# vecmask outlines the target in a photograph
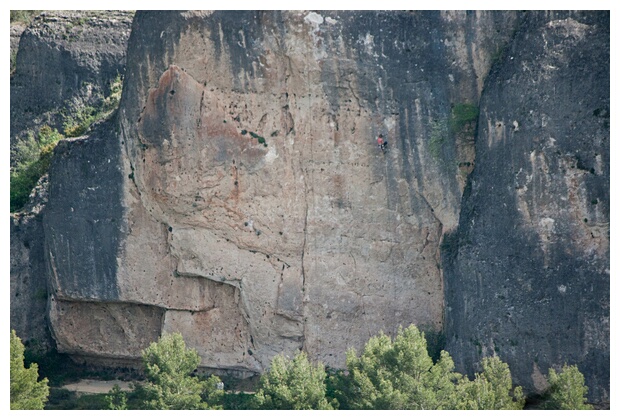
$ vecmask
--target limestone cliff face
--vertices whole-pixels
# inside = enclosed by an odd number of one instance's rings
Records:
[[[74,228],[55,225],[47,239],[55,264],[56,295],[52,323],[58,341],[67,343],[83,329],[64,328],[71,318],[62,308],[77,300],[81,306],[128,303],[156,308],[162,313],[160,331],[181,331],[190,345],[198,348],[205,366],[261,372],[276,353],[303,349],[332,366],[343,366],[345,349],[360,346],[372,335],[414,323],[430,331],[442,330],[444,305],[439,246],[443,233],[456,228],[465,176],[458,162],[473,161],[472,138],[452,138],[431,151],[431,130],[449,118],[452,104],[477,102],[493,56],[508,40],[517,16],[503,13],[248,12],[182,13],[137,13],[129,46],[125,86],[119,117],[120,131],[111,165],[119,165],[123,174],[120,185],[123,209],[117,242],[102,242],[117,267],[98,270],[97,258],[110,258],[89,244],[104,233],[93,225],[93,237],[73,235]],[[62,206],[51,193],[50,218],[81,206],[62,193]],[[78,352],[111,357],[119,352],[112,339],[108,346],[83,345]],[[391,145],[385,155],[379,151],[374,140],[382,132]],[[147,312],[128,314],[130,325],[142,325]],[[99,318],[92,323],[120,322],[112,313],[106,322]],[[85,308],[74,313],[82,319],[92,313]],[[67,173],[63,179],[84,177]]]
[[[360,347],[370,336],[414,323],[430,332],[445,332],[449,351],[462,369],[473,369],[483,355],[497,354],[509,362],[517,383],[536,391],[538,377],[550,366],[586,360],[588,384],[601,389],[595,395],[603,400],[609,388],[603,372],[608,371],[609,261],[609,125],[609,22],[606,13],[416,12],[138,12],[129,42],[123,97],[116,119],[84,138],[59,144],[51,170],[49,201],[43,221],[50,291],[49,312],[51,329],[60,350],[71,355],[120,362],[137,361],[141,348],[164,332],[178,331],[200,353],[204,367],[251,373],[264,371],[274,354],[302,349],[332,367],[343,367],[345,350]],[[464,105],[480,109],[480,118],[455,124]],[[384,155],[374,142],[381,132],[390,144]],[[534,323],[542,308],[547,322]],[[577,333],[557,334],[570,325]],[[588,41],[601,47],[588,50]]]
[[[529,389],[542,390],[546,385],[540,378],[550,367],[559,368],[565,363],[578,365],[586,373],[590,399],[599,400],[609,399],[609,241],[610,171],[609,102],[609,13],[530,14],[523,22],[503,61],[488,77],[480,105],[481,112],[476,147],[476,166],[463,201],[459,229],[445,244],[446,312],[447,349],[462,369],[472,369],[482,356],[497,354],[510,365],[513,375]]]

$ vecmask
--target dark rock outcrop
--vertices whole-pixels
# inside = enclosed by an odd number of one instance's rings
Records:
[[[48,198],[47,193],[48,177],[44,176],[31,194],[30,200],[22,213],[10,215],[10,326],[32,353],[41,354],[53,349],[55,345],[49,332],[49,317],[47,308],[48,298],[50,294],[48,283],[49,275],[45,261],[43,217],[42,213]]]
[[[109,95],[111,81],[124,73],[125,56],[133,13],[122,11],[55,11],[46,12],[35,18],[28,28],[21,34],[16,59],[16,67],[11,79],[11,146],[19,138],[25,137],[25,132],[45,124],[62,131],[63,118],[81,107],[98,106],[103,98]]]
[[[66,140],[61,140],[55,149],[53,162],[50,169],[49,201],[44,216],[46,255],[50,270],[50,286],[56,299],[85,300],[115,300],[119,297],[116,282],[117,255],[121,236],[126,233],[123,217],[122,200],[122,164],[120,160],[120,146],[113,121],[100,124],[89,136]]]
[[[610,275],[609,271],[610,147],[609,122],[610,79],[609,54],[609,12],[580,13],[528,14],[502,59],[487,78],[480,105],[481,111],[476,146],[476,165],[464,196],[458,230],[444,241],[443,261],[446,284],[446,324],[447,348],[459,368],[471,374],[482,357],[496,354],[509,364],[516,382],[529,391],[542,391],[545,385],[541,378],[552,367],[558,369],[565,363],[576,364],[585,375],[590,397],[594,401],[609,400]]]

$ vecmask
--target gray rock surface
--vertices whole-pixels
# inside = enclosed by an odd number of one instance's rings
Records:
[[[126,84],[120,114],[127,164],[133,183],[126,182],[125,201],[132,232],[122,243],[118,282],[120,300],[166,307],[163,331],[179,330],[200,350],[205,366],[263,371],[274,354],[301,349],[332,366],[343,367],[345,350],[360,346],[372,335],[414,323],[432,332],[441,331],[443,319],[443,284],[438,251],[442,233],[456,227],[465,174],[459,170],[458,159],[473,155],[471,142],[453,136],[431,154],[430,135],[435,120],[447,123],[453,103],[476,103],[493,56],[508,40],[517,15],[500,13],[257,12],[163,13],[137,13],[129,45]],[[384,156],[376,147],[375,138],[382,131],[392,145]],[[233,343],[212,339],[229,332],[234,324]],[[203,334],[195,334],[198,321],[205,325]],[[229,298],[214,299],[216,290]]]
[[[118,75],[124,74],[125,56],[133,13],[122,11],[49,11],[41,14],[20,34],[15,71],[11,78],[11,145],[26,135],[26,131],[47,124],[62,132],[63,114],[69,114],[81,107],[98,105],[110,92],[110,82]]]
[[[472,372],[482,357],[496,354],[509,364],[516,382],[530,391],[542,391],[546,383],[539,378],[551,367],[558,369],[565,363],[576,364],[585,375],[590,398],[597,401],[609,399],[610,274],[609,269],[610,214],[609,55],[609,13],[586,13],[532,14],[525,19],[501,62],[488,77],[480,105],[481,111],[476,147],[476,166],[463,199],[459,228],[445,243],[443,256],[446,285],[446,323],[447,349],[454,358],[458,368]]]
[[[10,215],[10,328],[16,331],[18,336],[31,352],[42,354],[55,347],[49,329],[49,320],[47,305],[49,295],[48,282],[48,271],[45,262],[43,217],[42,213],[47,201],[47,177],[43,177],[33,191],[29,202],[22,213]]]

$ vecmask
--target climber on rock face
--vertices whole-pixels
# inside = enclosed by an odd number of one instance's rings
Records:
[[[385,151],[387,146],[387,141],[384,140],[382,134],[379,134],[377,141],[379,148],[383,151]]]

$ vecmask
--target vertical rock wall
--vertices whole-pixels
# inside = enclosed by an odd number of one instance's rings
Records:
[[[550,367],[561,368],[564,363],[575,364],[585,373],[592,400],[609,399],[609,239],[610,178],[609,95],[609,14],[605,12],[577,13],[531,14],[525,19],[502,61],[488,77],[480,105],[481,112],[476,147],[476,166],[463,200],[459,230],[445,243],[446,313],[447,348],[460,369],[473,369],[482,357],[496,354],[509,364],[515,380],[529,390],[542,391],[546,385],[542,378]]]
[[[42,210],[47,202],[47,177],[44,177],[36,187],[29,203],[21,214],[12,214],[10,220],[10,328],[15,331],[22,341],[32,353],[39,354],[45,353],[54,347],[54,343],[49,331],[47,304],[50,293],[48,285],[48,272],[45,262],[43,217]]]
[[[61,301],[77,300],[84,309],[74,312],[102,326],[101,305],[135,304],[158,308],[162,331],[180,331],[201,354],[203,366],[260,372],[275,354],[301,349],[332,366],[343,366],[345,349],[360,346],[372,335],[412,323],[438,333],[443,327],[443,281],[438,249],[443,233],[456,228],[466,174],[461,163],[473,163],[472,136],[447,130],[453,104],[476,104],[494,54],[509,40],[517,15],[508,13],[392,12],[160,12],[136,14],[129,46],[125,85],[119,117],[120,183],[124,217],[114,236],[95,229],[92,238],[78,233],[46,238],[51,250],[63,241],[70,243],[66,260],[78,261],[90,242],[106,236],[106,256],[93,254],[94,262],[110,258],[117,263],[77,282],[73,280],[83,262],[65,265],[64,274],[55,276]],[[52,323],[59,342],[70,343],[83,329],[65,327],[69,316],[55,316]],[[105,345],[83,344],[78,353],[104,356],[117,354],[118,338]],[[127,314],[135,325],[148,325],[148,311]],[[382,132],[390,144],[386,155],[378,151],[375,140]],[[64,194],[57,210],[73,208],[74,194]],[[112,205],[105,220],[116,219]],[[60,200],[60,193],[50,195],[50,201]],[[109,323],[119,322],[110,311]],[[441,137],[430,141],[434,129]],[[105,169],[106,161],[93,164]]]
[[[44,222],[45,256],[53,294],[49,309],[52,332],[60,350],[76,356],[129,361],[139,358],[140,349],[164,332],[180,331],[201,356],[203,367],[261,373],[275,354],[302,349],[332,367],[343,367],[345,350],[360,347],[370,336],[414,323],[430,332],[446,334],[448,349],[460,370],[474,369],[483,356],[496,354],[509,363],[516,382],[531,390],[540,390],[548,368],[576,362],[585,374],[595,400],[609,396],[609,15],[604,13],[422,12],[217,12],[139,12],[133,21],[122,102],[115,121],[102,126],[89,137],[60,144],[50,174],[50,198]],[[480,109],[480,118],[455,124],[464,105]],[[379,132],[390,142],[385,155],[375,145]]]

